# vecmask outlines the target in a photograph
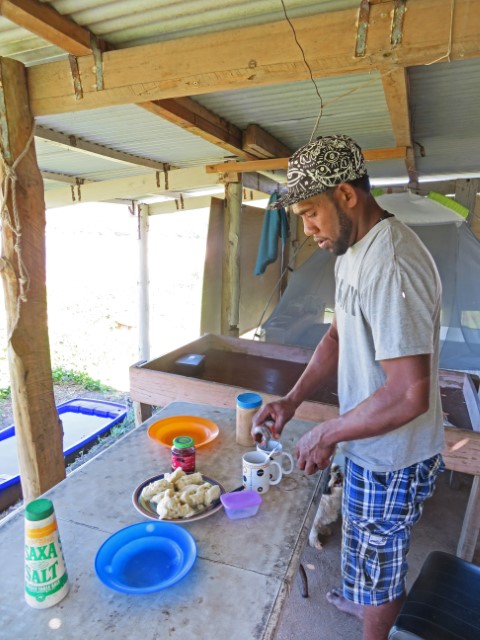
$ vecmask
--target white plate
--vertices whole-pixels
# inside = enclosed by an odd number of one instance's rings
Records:
[[[202,509],[190,517],[173,519],[160,518],[156,510],[157,504],[141,498],[141,494],[144,487],[153,482],[165,478],[163,477],[167,474],[163,473],[143,481],[135,490],[132,497],[132,500],[135,507],[141,514],[153,520],[160,521],[178,523],[186,523],[198,520],[209,516],[221,509],[223,505],[219,499],[215,501],[208,507]],[[220,490],[220,495],[226,493],[225,488],[217,481],[202,474],[201,473],[203,482],[209,482],[210,484],[219,486]]]

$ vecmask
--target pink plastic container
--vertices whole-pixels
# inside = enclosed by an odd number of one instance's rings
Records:
[[[227,516],[231,519],[237,519],[249,517],[256,515],[260,506],[262,499],[258,492],[251,490],[244,490],[242,491],[227,493],[220,496],[220,499],[225,509]]]

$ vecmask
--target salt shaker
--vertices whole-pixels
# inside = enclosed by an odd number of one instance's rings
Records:
[[[262,398],[258,393],[248,392],[237,395],[236,408],[236,442],[241,445],[250,447],[253,445],[252,430],[253,418],[262,404]]]
[[[51,500],[40,498],[27,504],[25,510],[25,600],[32,608],[41,609],[55,605],[65,597],[69,590],[69,583],[53,505]]]

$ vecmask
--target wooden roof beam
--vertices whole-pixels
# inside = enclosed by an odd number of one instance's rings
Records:
[[[243,172],[242,179],[243,188],[248,190],[250,189],[261,192],[265,194],[271,194],[279,191],[279,179],[273,179],[257,172],[250,173],[246,172]],[[282,184],[284,181],[282,173]]]
[[[36,125],[35,130],[35,137],[42,139],[62,147],[66,147],[74,151],[91,155],[99,156],[116,163],[146,167],[158,171],[164,171],[168,165],[164,163],[113,149],[72,135],[68,135],[42,126]]]
[[[411,123],[409,106],[408,83],[407,69],[399,68],[393,70],[382,77],[384,92],[391,121],[395,141],[398,147],[406,147],[407,151],[405,160],[407,172],[409,179],[409,186],[412,188],[418,188],[418,173],[416,168],[415,157],[411,133]]]
[[[291,155],[291,149],[284,145],[257,124],[249,124],[245,130],[243,136],[243,149],[249,152],[254,156],[261,158],[276,158]]]
[[[54,172],[45,171],[41,171],[42,179],[47,180],[78,186],[91,181],[90,180],[85,180],[76,176]]]
[[[76,100],[68,61],[60,61],[28,67],[27,71],[32,109],[35,116],[181,97],[309,79],[310,73],[294,40],[287,21],[275,22],[107,52],[102,55],[105,90],[97,91],[94,55],[80,56],[78,62],[84,98]],[[366,56],[354,57],[357,9],[321,13],[294,20],[297,38],[301,42],[314,77],[325,77],[377,70],[384,74],[394,67],[405,67],[443,61],[480,57],[480,13],[470,0],[455,0],[453,22],[451,22],[452,0],[417,0],[409,5],[404,20],[401,43],[394,47],[390,41],[394,1],[371,5]]]
[[[0,0],[0,15],[45,40],[57,46],[70,54],[77,56],[83,56],[92,53],[91,40],[91,32],[77,24],[68,18],[63,16],[48,4],[32,0]]]
[[[168,201],[149,204],[149,215],[154,215],[168,213],[172,213],[185,210],[193,210],[203,208],[210,208],[212,195],[207,196],[198,196],[194,197],[178,198]],[[265,200],[268,196],[264,193],[244,188],[242,194],[242,203],[248,205],[254,205],[255,201],[261,200]]]
[[[243,137],[242,130],[201,105],[190,98],[169,99],[140,103],[139,106],[204,139],[236,156],[247,159],[253,159],[256,155],[243,149]]]
[[[288,157],[277,158],[262,160],[239,162],[232,162],[220,163],[206,166],[206,173],[248,172],[266,170],[274,170],[281,169],[286,170],[288,167]],[[405,147],[396,147],[398,148],[371,149],[363,151],[364,156],[367,161],[377,161],[397,159],[406,159],[407,150]]]
[[[87,202],[97,202],[110,201],[116,199],[139,200],[150,195],[160,195],[173,196],[190,191],[221,184],[223,179],[217,175],[207,175],[203,167],[192,167],[183,169],[176,169],[164,172],[152,172],[138,176],[86,183],[77,187],[73,192],[70,187],[48,190],[45,194],[45,201],[47,208],[52,208]]]
[[[256,124],[250,124],[244,131],[219,116],[188,97],[152,101],[138,104],[143,108],[204,139],[236,156],[249,160],[260,158],[271,158],[290,154],[290,150],[273,136]]]

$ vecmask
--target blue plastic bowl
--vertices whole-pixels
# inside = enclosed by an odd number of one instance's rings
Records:
[[[152,593],[169,587],[181,580],[191,569],[197,557],[197,547],[193,536],[179,525],[165,522],[150,522],[132,525],[117,532],[104,542],[97,553],[95,561],[95,569],[98,577],[105,585],[117,591],[132,594]]]

